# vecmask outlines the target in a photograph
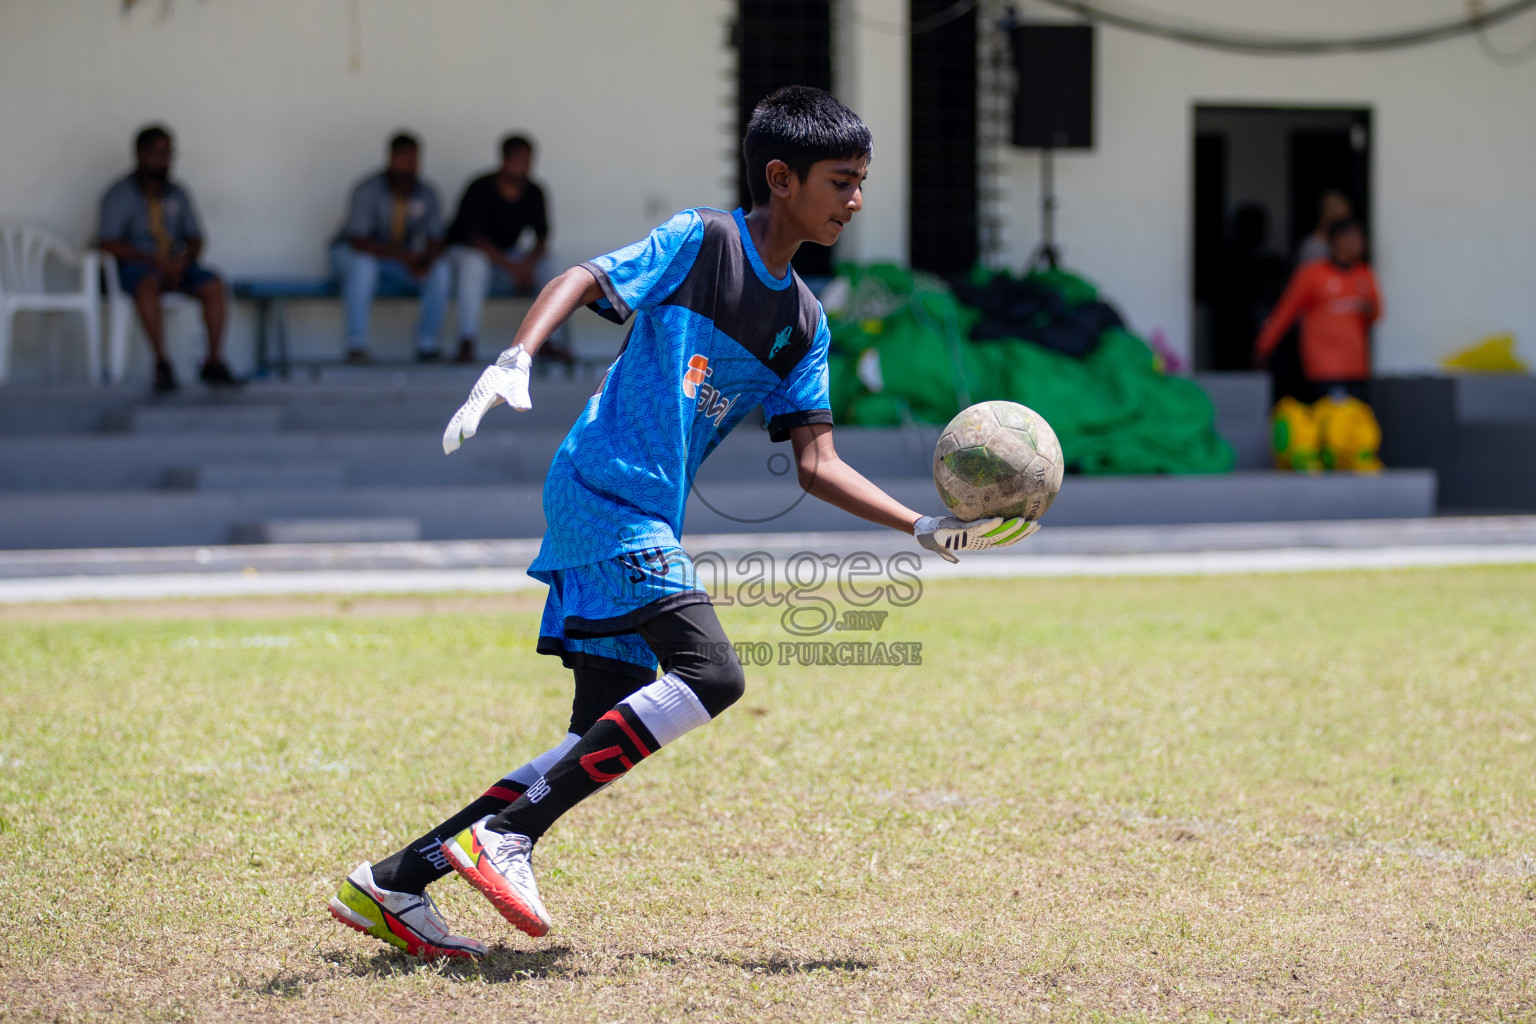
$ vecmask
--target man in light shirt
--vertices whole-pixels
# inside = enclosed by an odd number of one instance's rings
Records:
[[[340,277],[346,313],[347,362],[370,363],[369,326],[371,304],[380,284],[421,296],[421,310],[417,328],[416,357],[421,363],[440,360],[439,335],[447,306],[451,281],[450,265],[444,257],[444,227],[437,190],[418,175],[421,144],[413,135],[401,132],[390,140],[387,168],[361,181],[352,191],[347,219],[331,250],[333,266]]]
[[[204,243],[203,230],[188,189],[169,177],[175,149],[168,129],[153,124],[139,132],[135,141],[136,169],[110,187],[101,199],[97,237],[97,246],[116,259],[120,287],[132,297],[155,357],[155,391],[172,392],[179,386],[165,351],[161,299],[166,292],[178,292],[194,297],[201,304],[207,335],[207,353],[199,377],[211,386],[239,385],[220,356],[226,315],[223,283],[217,275],[199,262]]]

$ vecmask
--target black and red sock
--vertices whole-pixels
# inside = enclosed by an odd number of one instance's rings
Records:
[[[504,808],[486,825],[491,831],[523,834],[536,842],[562,814],[605,785],[618,779],[661,745],[647,728],[633,708],[622,702],[601,717],[572,748],[517,800]]]

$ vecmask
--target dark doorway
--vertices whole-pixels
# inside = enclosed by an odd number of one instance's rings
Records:
[[[831,27],[831,0],[739,0],[734,39],[738,50],[737,147],[753,109],[760,100],[782,86],[797,84],[832,90]],[[802,246],[794,259],[795,269],[802,275],[830,276],[833,264],[832,249],[814,244]],[[750,210],[751,199],[738,149],[738,180],[739,204]]]
[[[911,74],[909,253],[912,267],[948,277],[969,273],[979,256],[979,214],[977,52],[977,9],[973,9],[937,28],[911,35],[910,50]],[[920,23],[953,8],[953,0],[910,0],[911,22]]]
[[[1193,207],[1195,338],[1195,367],[1200,370],[1240,370],[1252,367],[1252,342],[1285,285],[1307,238],[1316,229],[1320,200],[1327,190],[1342,192],[1370,234],[1370,110],[1200,106],[1195,109]],[[1303,392],[1293,333],[1270,360],[1275,397]]]
[[[1304,130],[1293,132],[1290,139],[1291,230],[1290,237],[1293,248],[1314,228],[1322,194],[1330,190],[1342,191],[1351,201],[1356,219],[1369,224],[1369,212],[1367,201],[1369,163],[1365,142],[1369,137],[1369,112],[1361,111],[1347,129],[1326,131]]]

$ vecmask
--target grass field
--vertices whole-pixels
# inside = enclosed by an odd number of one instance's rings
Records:
[[[545,940],[523,938],[457,878],[434,889],[451,921],[494,946],[483,964],[420,964],[333,923],[323,909],[341,876],[363,858],[379,858],[560,735],[568,709],[567,676],[530,650],[539,598],[205,603],[0,610],[0,1020],[642,1021],[1536,1019],[1536,570],[1499,569],[1215,578],[964,582],[930,586],[917,606],[893,611],[880,638],[923,643],[922,667],[751,669],[745,701],[574,811],[541,843],[536,864],[556,928]],[[721,616],[737,639],[783,640],[772,610],[727,608]]]

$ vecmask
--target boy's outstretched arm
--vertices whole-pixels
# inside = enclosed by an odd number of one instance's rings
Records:
[[[603,294],[600,286],[591,271],[576,265],[550,281],[540,292],[521,324],[513,342],[513,348],[521,347],[530,357],[546,339],[578,309],[601,298]]]
[[[487,411],[504,401],[517,411],[525,411],[531,408],[528,385],[531,356],[545,340],[579,308],[602,297],[601,287],[590,271],[578,266],[566,271],[548,283],[540,292],[520,326],[513,344],[483,372],[466,401],[450,420],[443,437],[444,452],[452,454],[465,439],[475,436],[480,420]]]
[[[969,522],[946,516],[925,516],[903,505],[840,459],[833,444],[830,424],[810,424],[790,428],[790,439],[797,465],[799,483],[807,493],[866,520],[914,535],[921,545],[952,562],[958,561],[953,551],[979,550],[1010,545],[1036,531],[1038,524],[1015,518],[994,517]]]

